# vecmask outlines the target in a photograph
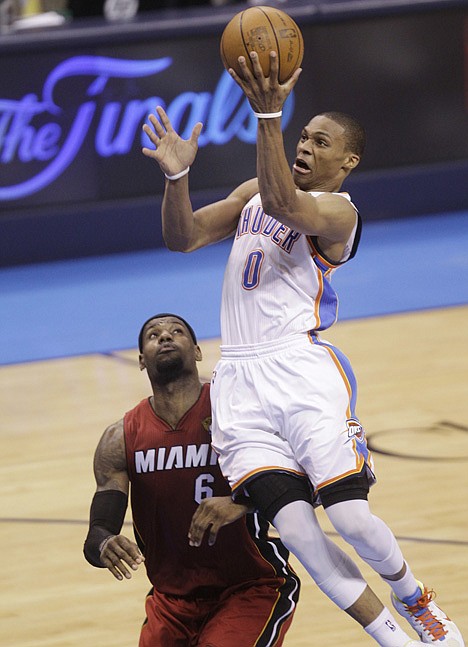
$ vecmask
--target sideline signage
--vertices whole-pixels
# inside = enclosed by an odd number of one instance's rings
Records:
[[[219,35],[211,33],[164,39],[107,44],[104,24],[102,42],[91,45],[76,42],[38,51],[2,51],[0,67],[0,217],[56,205],[65,213],[67,206],[162,195],[163,179],[154,162],[141,155],[141,147],[150,143],[140,127],[159,103],[165,108],[176,129],[187,139],[195,122],[203,121],[199,153],[189,179],[193,192],[230,188],[255,174],[256,120],[241,92],[224,69],[219,56]],[[340,110],[355,115],[367,129],[369,142],[366,154],[356,173],[468,159],[468,24],[467,11],[455,10],[302,25],[305,47],[302,76],[284,111],[282,123],[288,157],[292,160],[301,129],[312,115],[323,110]]]
[[[75,191],[69,184],[76,177],[79,184],[79,199],[104,199],[148,193],[154,188],[154,180],[160,176],[153,164],[142,156],[141,147],[151,145],[141,126],[158,104],[163,106],[175,128],[183,138],[188,138],[195,123],[201,121],[204,125],[199,141],[200,149],[209,146],[226,149],[234,142],[251,147],[255,144],[257,121],[240,89],[227,72],[222,69],[206,78],[203,90],[191,88],[189,82],[183,80],[181,90],[167,81],[169,75],[180,77],[180,68],[172,56],[143,59],[95,55],[60,56],[60,62],[40,66],[36,75],[22,76],[21,93],[16,97],[0,98],[0,204],[29,204],[33,201],[68,201]],[[287,127],[294,111],[294,95],[290,96],[283,112],[283,128]],[[209,187],[215,174],[204,170],[197,183],[199,188]],[[138,169],[147,168],[145,187]]]

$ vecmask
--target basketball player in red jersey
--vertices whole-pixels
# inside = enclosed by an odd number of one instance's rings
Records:
[[[291,623],[299,593],[300,582],[288,563],[288,552],[279,540],[267,536],[268,523],[255,514],[247,514],[247,505],[232,502],[229,486],[222,475],[210,443],[211,408],[208,384],[201,383],[197,367],[201,354],[194,331],[180,316],[165,313],[152,317],[144,323],[139,335],[140,369],[147,370],[153,393],[104,432],[95,453],[94,466],[97,489],[91,505],[89,530],[84,547],[85,558],[95,567],[107,567],[118,580],[126,578],[143,563],[153,587],[146,601],[147,618],[141,630],[139,647],[280,647]],[[136,543],[120,533],[126,512],[129,488]]]

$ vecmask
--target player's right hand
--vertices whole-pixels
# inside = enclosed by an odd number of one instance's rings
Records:
[[[201,546],[205,533],[207,533],[209,546],[213,546],[216,541],[218,533],[221,528],[238,520],[251,511],[250,507],[244,504],[234,502],[229,495],[222,497],[213,497],[205,499],[201,501],[192,518],[188,535],[189,539],[189,545],[197,547]]]
[[[101,549],[100,558],[101,562],[114,576],[117,580],[131,579],[132,575],[127,566],[135,572],[144,560],[144,556],[141,553],[136,543],[130,540],[123,535],[115,535],[108,538]]]
[[[165,111],[161,106],[157,106],[155,113],[148,116],[150,124],[143,124],[143,130],[155,148],[142,147],[142,151],[144,155],[153,159],[158,162],[163,172],[168,175],[174,175],[191,166],[194,160],[198,150],[198,140],[203,126],[201,122],[197,122],[194,126],[190,138],[186,140],[182,139],[179,134],[175,131]]]

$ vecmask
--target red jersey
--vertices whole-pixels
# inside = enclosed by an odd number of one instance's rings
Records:
[[[174,429],[155,413],[147,398],[124,416],[124,431],[132,510],[136,538],[144,555],[148,577],[155,588],[165,594],[183,596],[240,585],[262,578],[276,578],[280,587],[289,578],[294,579],[297,588],[297,578],[287,563],[288,552],[278,539],[269,538],[267,534],[268,523],[261,520],[257,514],[250,514],[236,522],[220,529],[215,546],[208,546],[206,537],[200,547],[189,546],[188,532],[193,514],[203,497],[230,495],[230,489],[219,468],[216,455],[211,446],[210,428],[211,420],[210,385],[204,383],[198,400],[185,414]]]

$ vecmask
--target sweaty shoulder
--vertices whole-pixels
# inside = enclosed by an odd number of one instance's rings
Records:
[[[105,442],[106,444],[113,445],[117,444],[123,440],[124,427],[124,423],[123,418],[108,426],[104,432],[101,442]]]
[[[340,214],[346,214],[354,222],[356,217],[357,209],[352,202],[349,194],[345,192],[310,192],[311,195],[317,199],[317,203],[323,208],[326,208],[334,211]]]
[[[348,193],[310,192],[315,199],[325,223],[324,230],[315,237],[315,244],[325,258],[332,264],[339,264],[353,256],[352,250],[357,247],[358,237],[355,245],[356,234],[359,223],[359,214]]]
[[[107,427],[100,440],[95,453],[94,464],[95,475],[99,486],[102,486],[109,482],[115,472],[126,470],[126,459],[125,448],[123,418]]]

